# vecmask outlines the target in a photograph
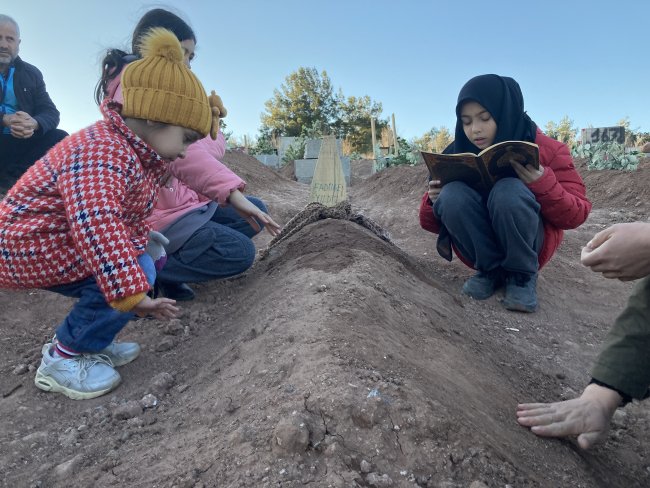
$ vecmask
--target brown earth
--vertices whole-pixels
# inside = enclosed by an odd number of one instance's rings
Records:
[[[427,182],[424,166],[390,168],[350,187],[352,206],[391,232],[393,245],[350,221],[325,220],[312,224],[279,245],[242,277],[196,286],[197,300],[183,306],[183,317],[168,323],[140,319],[126,327],[119,339],[139,341],[144,351],[135,362],[120,368],[123,382],[111,395],[81,402],[38,390],[32,383],[42,347],[72,302],[47,292],[0,292],[2,362],[0,381],[0,484],[10,487],[118,486],[139,487],[487,487],[650,487],[650,411],[647,404],[634,403],[617,412],[608,441],[589,452],[580,451],[573,440],[542,440],[516,424],[514,412],[517,402],[568,398],[578,394],[589,379],[589,367],[610,324],[623,306],[631,285],[602,278],[579,264],[580,247],[597,231],[614,222],[647,219],[650,164],[633,173],[588,171],[579,164],[595,208],[583,227],[567,232],[563,245],[539,278],[540,309],[531,316],[503,311],[497,297],[479,303],[458,294],[470,271],[456,260],[449,264],[434,253],[435,236],[419,229],[416,209]],[[265,199],[274,217],[284,223],[307,203],[308,187],[281,176],[243,153],[229,153],[227,163],[249,183],[249,192]],[[265,234],[256,241],[262,249],[270,239]]]

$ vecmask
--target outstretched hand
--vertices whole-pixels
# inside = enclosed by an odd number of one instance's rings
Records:
[[[281,226],[274,221],[269,215],[261,210],[247,199],[239,190],[231,191],[228,201],[237,212],[240,215],[247,221],[256,232],[260,232],[261,230],[260,222],[264,225],[268,233],[275,237],[280,232]]]
[[[157,319],[164,320],[171,319],[177,317],[181,309],[175,306],[176,301],[168,298],[159,298],[153,299],[146,295],[131,311],[142,317],[151,316]]]
[[[577,436],[579,446],[583,449],[588,449],[605,437],[609,430],[611,419],[622,398],[616,391],[594,384],[589,384],[579,398],[560,402],[548,403],[519,404],[517,408],[517,420],[520,425],[530,428],[534,434],[544,437],[558,437]]]
[[[650,275],[650,223],[643,222],[615,224],[595,235],[582,250],[581,261],[583,265],[590,267],[592,271],[602,273],[605,278],[614,278],[624,281],[630,281]]]

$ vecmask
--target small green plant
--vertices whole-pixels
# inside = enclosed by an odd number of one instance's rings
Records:
[[[283,156],[282,161],[283,165],[302,158],[304,157],[305,150],[306,138],[302,136],[299,136],[292,142],[286,150]]]
[[[399,146],[398,155],[392,154],[384,156],[378,155],[378,147],[375,152],[376,157],[375,170],[380,171],[388,167],[403,165],[409,165],[413,166],[419,162],[418,154],[419,152],[416,147],[412,146],[408,142],[401,138],[398,138]]]
[[[260,154],[275,154],[275,150],[271,142],[268,138],[264,137],[259,137],[256,142],[250,149],[251,154],[257,155]]]
[[[572,147],[572,156],[579,157],[588,159],[587,168],[601,170],[608,169],[632,171],[637,169],[639,161],[638,151],[626,149],[625,145],[614,142],[601,142],[593,144],[588,143]]]

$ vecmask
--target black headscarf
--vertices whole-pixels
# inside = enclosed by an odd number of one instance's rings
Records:
[[[455,132],[455,140],[445,149],[444,153],[480,152],[479,148],[474,145],[465,135],[460,114],[463,104],[469,101],[475,101],[488,110],[495,121],[497,126],[497,132],[493,144],[509,140],[518,140],[534,142],[536,134],[536,125],[525,112],[523,96],[519,85],[513,78],[500,76],[495,74],[487,74],[474,77],[463,86],[459,94],[456,109],[457,122]]]

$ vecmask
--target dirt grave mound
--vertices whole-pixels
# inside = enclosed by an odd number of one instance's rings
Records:
[[[265,191],[285,184],[290,180],[260,162],[253,156],[237,150],[227,150],[223,158],[223,163],[227,165],[230,169],[247,182],[251,190],[256,191]]]
[[[650,208],[650,157],[642,158],[636,171],[606,170],[587,170],[587,160],[581,159],[575,159],[576,168],[580,171],[588,190],[588,196],[595,207],[627,210],[631,215],[626,220],[636,219],[647,220],[647,213]]]
[[[501,487],[506,486],[641,487],[650,485],[650,412],[645,404],[633,403],[616,414],[608,442],[585,454],[571,441],[539,439],[515,423],[514,408],[519,401],[548,401],[576,396],[589,378],[589,369],[610,324],[623,306],[631,284],[607,280],[579,265],[579,249],[598,229],[639,212],[640,206],[612,207],[605,197],[582,227],[566,232],[564,243],[539,278],[540,311],[531,315],[513,314],[500,307],[500,294],[481,303],[458,294],[470,271],[456,259],[450,264],[435,255],[435,236],[418,228],[417,209],[426,185],[426,169],[421,166],[388,168],[351,188],[352,207],[388,230],[395,247],[350,220],[319,220],[284,240],[242,277],[195,286],[197,300],[183,306],[183,316],[169,323],[140,319],[128,325],[119,339],[139,341],[144,351],[136,361],[119,369],[124,382],[109,395],[80,403],[35,389],[33,378],[43,345],[73,302],[45,291],[11,292],[0,290],[0,337],[4,352],[0,382],[0,486],[269,487],[328,486],[339,487]],[[247,155],[228,153],[224,161],[250,184],[247,192],[267,200],[272,216],[285,223],[307,204],[308,186],[289,181]],[[590,192],[595,177],[583,172]],[[263,248],[264,235],[255,240]]]

